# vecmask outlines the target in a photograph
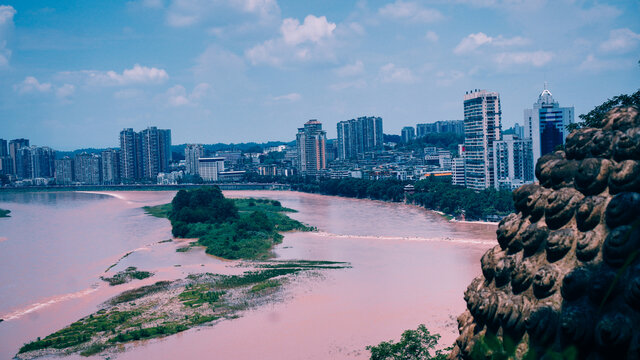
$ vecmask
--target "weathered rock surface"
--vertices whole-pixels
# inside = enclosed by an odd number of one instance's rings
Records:
[[[613,359],[640,359],[640,115],[636,107],[614,109],[607,115],[600,129],[588,128],[576,130],[567,137],[565,151],[556,151],[539,159],[535,171],[539,183],[522,186],[513,193],[517,213],[507,216],[500,222],[497,232],[497,245],[485,253],[481,260],[482,275],[474,280],[464,294],[468,309],[458,318],[460,335],[451,354],[450,359],[537,358]]]

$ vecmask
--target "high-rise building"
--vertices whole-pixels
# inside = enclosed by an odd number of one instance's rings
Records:
[[[156,179],[158,172],[169,172],[169,164],[172,158],[171,149],[171,134],[169,129],[158,129],[155,127],[150,127],[136,134],[131,128],[124,128],[120,133],[120,169],[122,181],[130,181],[143,178],[150,179]]]
[[[13,161],[8,151],[8,144],[6,140],[0,138],[0,174],[5,175],[9,175],[13,174]]]
[[[466,93],[464,97],[465,159],[465,179],[466,187],[477,190],[482,190],[494,185],[493,142],[501,139],[501,109],[499,96],[498,92],[491,92],[476,89]]]
[[[532,139],[533,153],[533,162],[534,166],[538,159],[542,156],[548,153],[553,152],[556,147],[563,144],[569,132],[566,127],[574,121],[574,107],[560,107],[558,102],[556,102],[545,84],[545,88],[539,96],[537,102],[533,104],[533,109],[524,109],[524,121],[525,125],[524,134],[524,138]]]
[[[457,157],[452,159],[452,185],[466,186],[465,180],[464,168],[464,157]]]
[[[220,173],[224,171],[224,157],[202,158],[204,157],[198,159],[198,173],[204,181],[218,181]]]
[[[15,160],[16,160],[17,177],[24,179],[45,178],[50,178],[54,176],[55,168],[55,151],[48,147],[30,146],[26,147],[20,147],[17,151]]]
[[[86,153],[76,154],[74,161],[74,176],[76,181],[85,184],[96,185],[101,183],[101,156],[94,154],[90,154]]]
[[[326,159],[325,155],[326,139],[326,132],[322,130],[322,125],[317,119],[311,119],[305,123],[303,128],[299,128],[296,136],[296,140],[298,156],[298,169],[302,175],[316,175],[321,170],[326,169]]]
[[[404,143],[408,143],[414,140],[415,138],[415,131],[414,127],[410,126],[407,126],[402,128],[401,133],[402,142]]]
[[[338,159],[354,159],[367,153],[371,152],[375,152],[383,150],[383,129],[382,118],[378,117],[359,117],[361,118],[342,121],[337,124]]]
[[[532,144],[531,139],[521,139],[514,135],[503,135],[502,140],[494,141],[493,152],[493,156],[495,164],[494,169],[494,187],[497,189],[507,189],[512,190],[524,184],[534,182],[533,161]]]
[[[102,151],[101,156],[101,173],[102,183],[111,185],[120,183],[120,151],[115,149],[110,149]]]
[[[202,144],[186,144],[185,149],[185,170],[186,174],[190,174],[193,175],[198,174],[198,159],[205,157],[205,150]]]
[[[140,178],[141,176],[138,166],[138,162],[141,157],[139,154],[140,150],[137,132],[134,132],[132,128],[125,128],[120,133],[120,176],[122,180],[132,181]]]
[[[9,155],[12,160],[12,166],[13,174],[18,174],[18,163],[17,165],[18,150],[22,147],[29,147],[29,139],[19,138],[21,139],[14,139],[9,141]]]
[[[72,183],[74,179],[73,175],[74,173],[73,159],[68,156],[66,156],[61,159],[55,159],[55,174],[56,184],[61,185],[67,185]]]

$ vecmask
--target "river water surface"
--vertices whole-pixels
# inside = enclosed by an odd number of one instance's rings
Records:
[[[260,191],[229,191],[224,194],[231,197],[261,197],[279,200],[284,206],[299,210],[289,216],[318,228],[318,232],[287,233],[275,252],[278,259],[349,261],[351,268],[323,271],[320,277],[301,277],[286,286],[282,300],[243,312],[239,318],[191,330],[163,339],[141,341],[109,355],[118,359],[182,359],[201,358],[234,359],[367,359],[365,347],[384,340],[397,339],[403,331],[424,323],[430,331],[440,333],[443,345],[451,345],[457,334],[456,316],[464,310],[463,291],[472,279],[480,274],[479,258],[494,243],[496,225],[448,222],[439,215],[408,205],[290,192]],[[221,260],[207,255],[199,248],[181,253],[175,251],[185,241],[161,242],[172,237],[169,221],[145,215],[141,206],[168,203],[176,192],[117,192],[111,193],[44,192],[40,193],[0,193],[0,208],[11,209],[11,218],[0,219],[0,319],[0,359],[10,359],[24,343],[45,336],[99,309],[102,302],[122,291],[161,280],[183,278],[192,273],[208,272],[234,274],[244,271],[237,262]],[[157,273],[149,279],[112,287],[98,279],[115,262],[108,275],[132,266]]]

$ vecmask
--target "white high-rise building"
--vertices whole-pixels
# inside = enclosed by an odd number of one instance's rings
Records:
[[[524,139],[532,139],[533,159],[533,167],[541,156],[551,152],[559,145],[563,145],[568,134],[567,125],[573,123],[574,117],[574,107],[560,107],[558,102],[556,102],[545,84],[545,88],[539,96],[537,102],[533,104],[533,109],[524,109]]]
[[[465,154],[465,179],[466,187],[476,190],[482,190],[494,185],[493,142],[501,139],[501,110],[499,93],[476,89],[466,93],[464,97],[464,118],[465,140],[464,144]]]
[[[534,182],[532,146],[531,139],[520,139],[514,135],[503,135],[503,140],[495,141],[493,147],[494,169],[494,185],[496,189],[506,189],[513,190],[524,184]]]
[[[205,157],[205,151],[203,145],[199,144],[187,144],[185,147],[185,170],[186,174],[194,175],[198,173],[198,160]]]

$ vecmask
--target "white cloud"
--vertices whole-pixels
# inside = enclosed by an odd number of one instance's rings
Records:
[[[56,89],[55,93],[58,98],[64,99],[72,95],[75,91],[75,86],[71,84],[64,84]]]
[[[537,51],[533,52],[506,52],[500,53],[496,55],[495,60],[498,64],[503,65],[531,65],[535,67],[540,67],[550,62],[554,55],[552,52],[546,51]]]
[[[417,22],[428,23],[437,21],[443,19],[443,15],[438,10],[426,8],[415,2],[405,2],[401,0],[397,0],[396,2],[388,4],[381,8],[378,11],[381,16],[399,20],[407,20],[413,22]]]
[[[392,63],[388,63],[380,68],[380,78],[382,82],[389,83],[412,83],[417,80],[411,70],[407,68],[398,67]]]
[[[123,89],[118,91],[114,93],[114,98],[119,99],[130,99],[135,98],[141,95],[142,95],[142,91],[138,89],[128,88],[130,89]]]
[[[4,68],[9,66],[9,62],[12,52],[7,46],[7,39],[9,35],[8,33],[13,26],[13,18],[17,11],[12,6],[4,5],[0,5],[0,69]]]
[[[281,27],[281,32],[285,43],[291,45],[297,45],[301,43],[308,42],[316,43],[322,40],[323,38],[331,36],[336,27],[336,24],[328,22],[325,16],[317,17],[313,15],[308,15],[304,20],[302,24],[296,19],[288,18],[283,20]]]
[[[268,40],[245,51],[245,55],[253,65],[264,63],[274,66],[279,66],[288,61],[307,61],[315,59],[329,58],[333,56],[332,50],[330,47],[330,41],[333,37],[333,33],[336,28],[336,24],[328,21],[325,16],[317,17],[313,15],[308,15],[304,20],[302,24],[296,19],[288,18],[284,19],[280,28],[281,32],[281,36],[277,38]]]
[[[463,54],[472,52],[484,45],[491,45],[497,47],[520,46],[530,44],[529,40],[518,36],[511,38],[506,38],[501,35],[495,38],[487,35],[482,32],[477,32],[479,33],[471,34],[461,40],[454,50],[454,53],[459,54]]]
[[[80,81],[85,81],[88,85],[103,86],[124,86],[138,84],[157,84],[165,82],[169,77],[165,70],[153,67],[148,67],[135,64],[133,68],[129,69],[125,69],[121,74],[114,71],[108,71],[86,70],[66,72],[59,73],[59,76],[66,79],[74,79]]]
[[[434,43],[438,42],[439,38],[437,34],[433,31],[428,31],[425,35],[425,39],[429,41],[430,42]]]
[[[278,96],[271,98],[275,101],[281,101],[294,102],[298,101],[303,97],[298,93],[291,93],[287,94]]]
[[[210,87],[208,83],[200,83],[192,90],[191,94],[188,94],[184,86],[180,85],[176,85],[168,89],[166,93],[168,104],[171,106],[177,107],[187,105],[192,105],[205,96]]]
[[[436,73],[436,81],[438,85],[443,86],[448,86],[452,84],[456,81],[464,77],[466,73],[456,70],[453,70],[449,71],[440,71]]]
[[[201,23],[213,19],[225,19],[230,14],[236,13],[251,14],[257,16],[259,22],[267,21],[280,12],[276,0],[172,0],[168,8],[166,16],[167,24],[173,27],[185,27]]]
[[[631,50],[637,46],[640,41],[640,34],[635,33],[631,30],[627,28],[622,28],[610,31],[608,39],[600,45],[600,50],[606,52],[626,52]]]
[[[338,91],[351,88],[358,88],[358,89],[366,87],[367,83],[364,79],[358,79],[358,80],[342,82],[336,83],[329,86],[330,90]]]
[[[596,58],[593,54],[589,54],[585,59],[579,66],[578,69],[582,71],[593,72],[599,72],[609,70],[614,70],[626,68],[631,68],[637,65],[636,58],[630,61],[618,60],[604,60]]]
[[[14,85],[14,90],[20,94],[35,93],[43,93],[48,92],[52,90],[52,83],[41,83],[34,77],[28,75],[21,83]]]
[[[362,61],[361,60],[357,60],[354,64],[348,64],[339,68],[335,69],[335,72],[338,76],[342,77],[355,76],[364,73],[364,65]]]
[[[0,26],[6,25],[8,24],[12,24],[14,15],[16,14],[16,11],[12,6],[8,5],[0,5]]]

